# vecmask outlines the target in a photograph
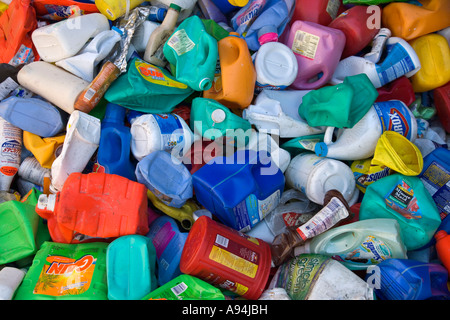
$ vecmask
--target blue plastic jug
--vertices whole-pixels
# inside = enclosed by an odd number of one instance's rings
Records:
[[[450,299],[450,293],[447,287],[448,273],[444,267],[438,264],[430,263],[425,263],[409,259],[388,259],[377,265],[378,268],[374,269],[374,277],[379,276],[379,283],[378,288],[375,282],[375,292],[377,297],[381,300],[446,300]]]
[[[107,103],[105,115],[101,123],[101,130],[99,146],[97,156],[97,162],[94,167],[93,171],[115,174],[125,177],[133,181],[136,181],[136,177],[135,172],[136,162],[131,153],[131,144],[132,136],[130,132],[130,128],[125,125],[126,109],[119,105],[111,103]]]
[[[271,160],[267,152],[258,152],[250,150],[240,150],[230,156],[222,156],[214,158],[193,174],[193,186],[198,201],[224,224],[236,230],[244,232],[248,231],[260,221],[278,205],[285,185],[285,179],[283,173]]]
[[[158,267],[158,284],[161,286],[178,276],[182,274],[179,267],[181,255],[188,233],[186,232],[181,232],[175,220],[169,216],[163,215],[154,220],[151,224],[148,234],[146,235],[152,242],[156,250],[156,259]]]

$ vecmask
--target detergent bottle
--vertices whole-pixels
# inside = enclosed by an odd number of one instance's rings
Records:
[[[21,159],[23,135],[23,130],[13,125],[4,119],[0,117],[0,145],[2,150],[0,158],[0,190],[5,191],[9,191],[14,178],[17,173],[21,163]]]
[[[13,267],[3,267],[0,271],[0,300],[12,300],[13,296],[14,296],[15,292],[20,285],[26,273],[24,270]]]
[[[331,84],[336,84],[341,82],[348,76],[364,73],[368,76],[375,88],[379,88],[392,81],[402,76],[411,77],[420,69],[421,65],[417,54],[408,42],[403,39],[396,37],[390,37],[386,43],[386,57],[378,63],[374,63],[360,56],[351,56],[341,60],[335,69],[330,81]]]
[[[222,13],[227,14],[231,13],[233,11],[245,6],[248,2],[248,0],[212,0],[215,5],[220,9]]]
[[[127,14],[133,9],[145,1],[141,0],[95,0],[95,4],[99,11],[110,20],[114,21],[123,16]]]
[[[399,100],[403,102],[407,106],[411,106],[416,100],[416,96],[410,80],[405,76],[403,76],[377,89],[378,93],[378,96],[375,102],[382,102],[392,100]]]
[[[292,23],[298,20],[314,22],[315,23],[326,26],[330,24],[335,18],[345,10],[341,0],[296,0],[296,3],[291,20]]]
[[[440,122],[447,133],[450,133],[450,80],[448,83],[440,87],[433,90],[434,102],[438,117]]]
[[[291,87],[298,90],[309,90],[316,89],[329,82],[333,75],[338,64],[345,45],[345,34],[340,30],[321,25],[311,22],[298,20],[292,23],[287,39],[285,43],[294,53],[298,63],[298,72],[296,80],[292,83]]]
[[[384,50],[387,41],[389,37],[390,38],[392,34],[390,30],[387,28],[381,28],[378,32],[374,37],[371,43],[371,51],[363,55],[364,58],[374,63],[378,63]]]
[[[295,255],[307,253],[323,254],[331,257],[340,262],[351,270],[364,270],[385,260],[393,258],[406,259],[406,248],[401,237],[400,227],[397,221],[390,219],[367,219],[369,220],[359,221],[333,228],[306,241],[305,245],[295,248]]]
[[[268,0],[250,0],[246,5],[239,9],[239,10],[231,19],[231,25],[235,32],[239,33],[241,35],[245,36],[248,30],[253,23],[262,11]],[[276,38],[278,36],[275,32]]]
[[[39,136],[26,131],[23,131],[23,144],[27,150],[31,152],[43,168],[47,168],[50,169],[54,160],[60,153],[62,149],[65,138],[65,134],[61,134],[54,137],[49,137],[43,138]]]
[[[434,236],[436,240],[436,248],[439,259],[441,262],[450,273],[450,237],[446,231],[444,230],[439,230]]]

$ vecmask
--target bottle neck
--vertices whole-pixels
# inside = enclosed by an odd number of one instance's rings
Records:
[[[163,22],[160,24],[171,28],[175,27],[177,21],[179,16],[180,12],[172,8],[169,8],[163,21]]]

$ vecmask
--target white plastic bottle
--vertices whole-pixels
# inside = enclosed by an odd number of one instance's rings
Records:
[[[381,28],[380,30],[374,38],[372,42],[372,47],[371,51],[363,56],[366,59],[374,63],[378,63],[380,59],[384,49],[387,41],[391,36],[391,31],[387,28]]]
[[[20,177],[35,184],[35,185],[42,186],[44,185],[44,177],[51,175],[51,170],[47,168],[43,168],[36,158],[32,156],[25,158],[20,165],[18,172],[19,177]]]
[[[101,123],[99,119],[83,112],[76,110],[70,115],[67,125],[66,134],[61,153],[53,162],[51,168],[51,179],[50,192],[55,193],[61,190],[68,176],[74,172],[82,172],[85,168],[90,159],[99,146],[101,127]]]
[[[23,134],[22,130],[0,117],[0,151],[1,149],[0,158],[0,191],[9,191],[12,182],[17,172],[21,162],[21,157]]]
[[[66,112],[70,114],[75,110],[74,107],[75,102],[78,96],[90,83],[50,63],[42,61],[37,61],[25,65],[18,73],[17,78],[20,85],[45,99]]]
[[[178,5],[181,9],[180,13],[178,17],[178,22],[183,20],[191,15],[197,2],[197,0],[150,0],[151,5],[154,6],[167,9],[169,8],[171,3]]]
[[[294,157],[291,161],[285,173],[286,181],[286,185],[302,192],[312,201],[318,204],[323,205],[324,198],[327,191],[335,189],[341,193],[350,206],[356,203],[359,194],[353,173],[349,166],[342,162],[337,160],[317,156],[309,152],[305,152]]]
[[[142,53],[145,51],[149,38],[152,33],[160,24],[160,23],[152,21],[146,20],[137,27],[132,38],[131,42],[134,46],[137,52]]]
[[[100,13],[89,13],[91,14],[82,15],[67,19],[35,29],[31,35],[33,43],[42,60],[49,62],[55,62],[74,55],[86,44],[88,40],[103,31],[109,30],[110,26],[107,17]]]
[[[0,270],[0,300],[12,300],[15,292],[21,283],[26,273],[26,272],[20,269],[12,267],[5,267]]]
[[[363,73],[368,76],[375,88],[379,88],[392,81],[402,76],[411,77],[421,68],[421,63],[416,53],[409,43],[403,39],[396,37],[390,37],[386,43],[386,49],[388,53],[385,59],[381,62],[377,64],[363,57],[355,56],[348,57],[340,61],[337,66],[330,82],[332,84],[341,84],[346,77]]]
[[[265,130],[269,131],[276,130],[281,138],[290,138],[316,134],[325,132],[326,127],[310,127],[307,122],[299,116],[298,109],[301,103],[301,98],[309,91],[263,90],[256,98],[253,104],[248,106],[243,112],[242,117],[247,120],[259,130]]]

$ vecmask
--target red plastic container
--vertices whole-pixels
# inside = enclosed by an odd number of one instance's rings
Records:
[[[375,102],[380,102],[392,100],[399,100],[405,103],[405,105],[410,106],[416,99],[414,90],[412,84],[408,78],[403,76],[377,89],[379,94]]]
[[[250,237],[240,232],[215,221],[206,216],[201,216],[193,225],[189,233],[182,252],[180,263],[180,269],[182,273],[189,274],[197,277],[217,287],[223,288],[250,300],[258,299],[266,287],[271,267],[271,253],[270,246],[262,240]]]
[[[447,133],[450,133],[450,81],[447,84],[441,87],[437,88],[433,90],[434,99],[434,103],[436,108],[437,114],[443,127]]]
[[[295,8],[291,20],[291,24],[298,20],[307,21],[317,23],[326,26],[341,13],[346,10],[342,3],[342,0],[296,0]]]
[[[373,39],[379,31],[379,28],[369,28],[370,24],[368,22],[373,14],[373,12],[367,10],[367,6],[354,6],[341,14],[328,25],[329,27],[341,30],[346,35],[346,43],[342,54],[341,59],[354,55],[358,53],[372,42]]]
[[[438,256],[439,259],[444,266],[450,274],[450,237],[445,230],[441,230],[437,232],[436,232],[435,236],[436,242],[436,249]]]
[[[145,235],[149,232],[148,219],[148,210],[147,189],[144,185],[115,174],[97,173],[82,174],[77,172],[69,175],[61,191],[52,195],[42,194],[36,206],[36,213],[43,218],[47,219],[50,236],[54,242],[65,243],[82,243],[96,241],[104,241],[109,242],[120,236],[135,234]]]

